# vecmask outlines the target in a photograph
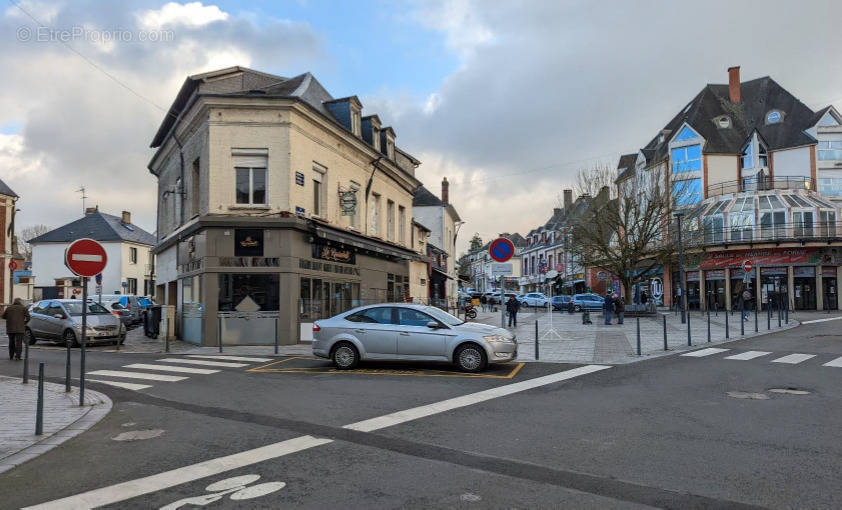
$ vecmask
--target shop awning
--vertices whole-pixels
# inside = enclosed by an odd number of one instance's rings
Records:
[[[438,274],[448,279],[452,279],[454,278],[446,273],[447,272],[441,271],[441,270],[434,267],[431,268],[433,272]]]
[[[345,232],[337,231],[319,224],[313,223],[313,230],[318,237],[332,241],[355,247],[386,256],[411,260],[422,260],[419,254],[410,250],[384,243],[380,243],[358,236]]]

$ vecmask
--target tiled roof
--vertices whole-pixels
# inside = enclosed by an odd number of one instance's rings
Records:
[[[0,195],[3,195],[18,198],[18,195],[7,185],[0,178]]]
[[[620,158],[617,167],[619,174],[615,182],[619,182],[633,175],[638,154],[636,153],[622,155]]]
[[[57,228],[30,240],[30,244],[57,242],[67,242],[82,238],[90,238],[100,242],[115,241],[124,241],[153,246],[157,243],[156,237],[134,224],[124,225],[119,217],[103,213],[97,211],[65,225]]]
[[[415,192],[413,198],[413,206],[441,206],[445,204],[424,186],[420,186]]]

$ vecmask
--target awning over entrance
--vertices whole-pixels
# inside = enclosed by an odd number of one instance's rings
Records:
[[[320,238],[329,240],[390,257],[412,260],[422,260],[420,256],[413,251],[384,243],[380,243],[349,233],[335,230],[319,224],[313,223],[313,232]]]

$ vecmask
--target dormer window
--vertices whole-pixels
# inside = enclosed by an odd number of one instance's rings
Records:
[[[375,150],[379,152],[381,150],[380,143],[380,131],[379,127],[372,126],[372,136],[373,146]]]
[[[766,116],[766,124],[775,124],[783,121],[783,113],[778,110],[773,110],[768,112]]]
[[[726,116],[720,116],[715,121],[717,126],[721,129],[726,129],[730,127],[731,126],[731,122],[730,117]]]
[[[351,112],[351,127],[352,133],[356,136],[361,136],[361,112],[358,110],[352,107]]]

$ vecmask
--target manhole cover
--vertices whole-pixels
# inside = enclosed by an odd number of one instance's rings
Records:
[[[783,394],[800,395],[807,395],[811,393],[810,391],[795,389],[797,388],[774,388],[767,390],[771,393]]]
[[[481,496],[477,494],[471,493],[465,493],[460,496],[460,500],[466,502],[478,502],[482,500]]]
[[[767,400],[771,397],[762,393],[758,393],[737,391],[731,391],[726,394],[733,398],[744,399],[748,399]]]

